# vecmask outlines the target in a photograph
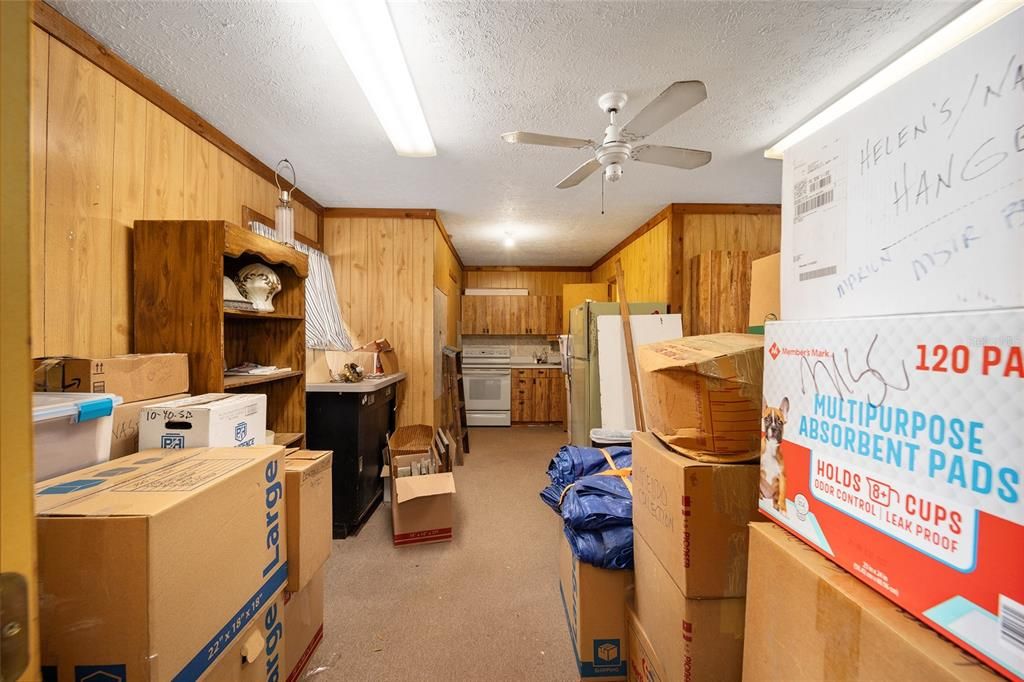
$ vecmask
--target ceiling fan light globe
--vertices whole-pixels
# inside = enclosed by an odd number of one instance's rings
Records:
[[[621,165],[617,163],[614,163],[607,166],[604,171],[605,179],[609,182],[616,182],[623,176],[623,169]]]

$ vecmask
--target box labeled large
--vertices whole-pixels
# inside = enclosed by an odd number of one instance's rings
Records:
[[[187,355],[180,353],[156,353],[123,355],[105,358],[53,357],[35,359],[34,391],[85,392],[111,393],[120,395],[125,403],[141,401],[188,391],[189,381]]]
[[[243,631],[215,662],[203,682],[265,682],[280,681],[286,672],[286,650],[287,645],[285,615],[285,593],[280,593],[271,601],[266,603]],[[96,682],[109,682],[101,679]]]
[[[284,621],[288,636],[285,645],[284,669],[287,682],[296,682],[301,679],[313,656],[323,640],[324,598],[324,580],[325,568],[320,568],[299,592],[284,592]]]
[[[212,393],[176,400],[161,402],[144,408],[139,415],[139,449],[158,448],[166,449],[198,447],[245,447],[264,444],[266,437],[267,396],[263,394],[216,394]]]
[[[742,679],[752,682],[789,682],[793,680],[843,680],[849,682],[873,682],[879,680],[897,680],[909,682],[994,682],[1001,678],[970,655],[908,617],[906,613],[781,528],[768,523],[751,523],[750,560]]]
[[[559,547],[560,592],[579,672],[581,678],[615,681],[627,679],[627,655],[626,606],[627,592],[633,581],[633,571],[598,568],[580,561],[574,556],[568,541],[563,534]]]
[[[1024,307],[1024,270],[1020,267],[1024,244],[1024,198],[1020,190],[1024,162],[1020,110],[1020,37],[1024,32],[1024,10],[1018,8],[1003,19],[978,32],[785,151],[782,170],[781,320],[798,320]]]
[[[1001,670],[1019,676],[1024,672],[1024,644],[1018,636],[1024,619],[1024,500],[1024,430],[1024,309],[998,311],[769,324],[766,331],[763,429],[765,434],[759,505],[765,515],[786,527],[871,586]]]
[[[125,403],[115,406],[113,412],[113,424],[110,448],[110,459],[116,459],[139,451],[139,418],[143,409],[154,405],[189,397],[186,394],[175,395],[130,403]]]
[[[633,432],[633,525],[636,534],[641,535],[669,573],[679,589],[689,598],[743,597],[746,585],[747,557],[747,523],[758,517],[758,489],[759,469],[756,464],[720,464],[699,462],[670,450],[650,433]]]
[[[48,679],[75,682],[98,670],[128,680],[196,679],[205,674],[243,634],[264,605],[274,600],[287,581],[283,447],[264,446],[243,449],[229,448],[146,451],[40,483],[36,487],[42,662]]]
[[[298,450],[285,456],[289,579],[287,587],[288,592],[296,592],[303,588],[321,568],[331,554],[332,541],[332,451]]]
[[[664,667],[666,680],[701,682],[708,679],[717,682],[739,681],[741,676],[744,629],[744,598],[710,599],[690,599],[684,595],[643,538],[635,534],[634,539],[635,583],[635,611],[641,627],[646,634],[658,659]]]
[[[758,450],[763,337],[759,335],[721,333],[660,342],[639,346],[638,353],[640,380],[647,428],[678,452],[709,461],[739,461],[757,459]]]

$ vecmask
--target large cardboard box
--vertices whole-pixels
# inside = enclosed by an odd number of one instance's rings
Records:
[[[301,679],[313,656],[323,640],[324,598],[324,576],[326,568],[321,567],[299,592],[284,592],[284,622],[288,637],[285,643],[285,659],[284,670],[287,675],[286,682],[296,682]]]
[[[146,407],[140,412],[139,441],[140,448],[240,447],[265,444],[266,435],[267,395],[258,393],[230,394],[210,393],[177,400],[160,402]]]
[[[286,670],[287,639],[284,634],[287,628],[284,617],[286,607],[284,593],[279,593],[273,600],[265,604],[239,636],[216,660],[203,682],[265,682],[280,681]],[[115,682],[100,677],[94,682]]]
[[[721,333],[689,337],[640,346],[637,351],[647,428],[675,450],[697,458],[715,461],[739,461],[756,459],[759,453],[761,380],[763,359],[763,337],[759,335]]]
[[[299,450],[285,455],[288,552],[288,583],[286,589],[290,592],[296,592],[302,589],[322,567],[331,554],[332,542],[332,451]]]
[[[628,647],[628,661],[629,681],[634,682],[669,682],[665,669],[636,614],[632,599],[628,598],[626,606]]]
[[[998,311],[805,322],[778,322],[767,325],[764,387],[766,447],[762,460],[761,510],[846,569],[944,634],[1006,672],[1024,674],[1024,648],[1010,644],[1024,621],[1024,458],[1024,393],[1024,309]]]
[[[1012,3],[994,3],[1012,14],[965,40],[785,151],[782,167],[782,319],[791,320],[964,311],[1024,306],[1024,269],[1020,268],[1024,245],[1024,204],[1020,190],[1024,136],[1021,126],[1020,80],[1014,80],[1014,98],[1007,97],[1007,85],[1019,75],[1020,36],[1024,34],[1024,11]]]
[[[147,680],[198,679],[232,646],[265,604],[275,599],[287,580],[283,447],[264,446],[244,449],[228,448],[145,451],[40,483],[36,487],[40,605],[41,658],[49,680],[76,682],[95,672],[105,672],[116,679]]]
[[[129,403],[187,392],[189,383],[187,355],[178,353],[122,355],[106,358],[53,357],[35,359],[34,391],[88,392],[113,393],[121,396],[125,403]]]
[[[776,253],[759,259],[753,260],[751,264],[751,282],[748,326],[751,333],[763,334],[766,321],[780,319],[780,254]]]
[[[139,451],[139,419],[142,409],[147,407],[165,402],[189,397],[186,393],[130,403],[123,403],[114,407],[113,412],[113,420],[112,437],[110,449],[110,459],[116,459]]]
[[[702,463],[671,451],[650,433],[633,432],[633,524],[635,532],[644,538],[682,592],[690,598],[743,597],[746,585],[747,557],[747,524],[758,517],[758,487],[759,469],[756,464],[724,464]]]
[[[1000,677],[971,656],[933,632],[781,528],[768,523],[752,523],[750,534],[750,561],[743,660],[743,679],[752,682],[790,682],[794,680],[842,680],[846,682],[873,682],[879,680],[898,680],[908,682],[994,682]]]
[[[633,571],[603,569],[581,562],[573,555],[569,542],[563,535],[559,547],[560,592],[579,672],[581,679],[627,680],[627,666],[626,605],[627,593],[633,581]]]
[[[634,555],[636,579],[635,593],[636,615],[665,671],[665,680],[702,682],[708,680],[723,682],[741,679],[744,627],[744,598],[710,599],[690,599],[685,597],[644,539],[637,534],[634,538]]]

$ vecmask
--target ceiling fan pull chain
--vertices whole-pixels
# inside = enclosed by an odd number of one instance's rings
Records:
[[[605,215],[605,179],[604,174],[602,171],[601,190],[601,215]]]

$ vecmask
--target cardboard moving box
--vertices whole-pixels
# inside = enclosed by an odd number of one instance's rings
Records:
[[[113,412],[113,427],[110,451],[110,459],[116,459],[139,451],[139,419],[142,409],[157,404],[189,397],[186,393],[130,403],[125,403],[115,406]]]
[[[625,611],[627,593],[633,581],[633,571],[598,568],[579,561],[573,554],[568,541],[563,535],[559,548],[560,592],[580,676],[585,679],[627,680],[627,645]]]
[[[665,669],[653,647],[636,614],[632,598],[627,598],[626,610],[627,620],[629,678],[631,682],[669,682]]]
[[[748,522],[759,518],[757,499],[759,468],[756,464],[723,464],[703,463],[678,454],[668,448],[650,433],[633,432],[633,525],[636,533],[642,536],[672,577],[678,588],[689,598],[742,597],[746,587]]]
[[[68,682],[83,680],[83,671],[104,672],[116,679],[141,680],[198,679],[234,644],[265,603],[273,601],[287,581],[283,447],[255,447],[145,451],[40,483],[36,487],[40,605],[41,657],[47,679]]]
[[[999,677],[976,659],[925,627],[921,623],[782,529],[769,523],[752,523],[750,535],[750,565],[747,595],[746,636],[743,655],[743,678],[752,682],[807,680],[842,680],[846,682],[896,680],[903,682],[995,682]]]
[[[453,538],[453,499],[456,491],[453,473],[444,471],[442,463],[432,448],[433,431],[431,427],[419,425],[399,428],[389,440],[390,459],[389,480],[393,526],[393,544],[399,546],[449,541]],[[438,472],[407,475],[410,470]]]
[[[105,358],[52,357],[35,359],[34,391],[86,392],[113,393],[121,396],[125,403],[129,403],[187,392],[189,383],[187,355],[178,353],[123,355]]]
[[[139,442],[140,448],[243,447],[263,444],[266,438],[267,395],[261,393],[223,394],[210,393],[172,401],[164,401],[144,408],[140,413]]]
[[[265,604],[248,626],[218,658],[205,678],[203,682],[263,682],[280,681],[286,670],[287,644],[285,633],[288,628],[284,616],[286,610],[284,593],[279,593],[272,601]],[[114,682],[99,677],[95,682]]]
[[[759,504],[764,514],[945,635],[1006,673],[1024,676],[1024,646],[1009,645],[1024,626],[1024,398],[1024,309],[983,312],[769,323],[765,333],[764,403],[773,411],[763,464],[765,484]]]
[[[640,346],[637,351],[647,428],[678,452],[709,461],[740,461],[757,459],[760,448],[761,386],[763,366],[763,337],[757,335],[722,333],[689,337]]]
[[[710,599],[690,599],[685,597],[642,536],[634,535],[634,554],[636,581],[635,592],[636,615],[658,658],[664,666],[667,680],[701,682],[705,681],[724,682],[741,680],[744,628],[744,598]]]
[[[332,451],[297,450],[285,456],[286,484],[286,511],[288,544],[288,578],[287,591],[292,592],[300,591],[321,568],[331,554],[332,542]]]
[[[323,639],[324,595],[324,580],[325,568],[321,567],[299,592],[284,592],[284,622],[288,637],[285,644],[285,660],[284,669],[287,675],[286,682],[294,682],[301,679],[313,656]]]

